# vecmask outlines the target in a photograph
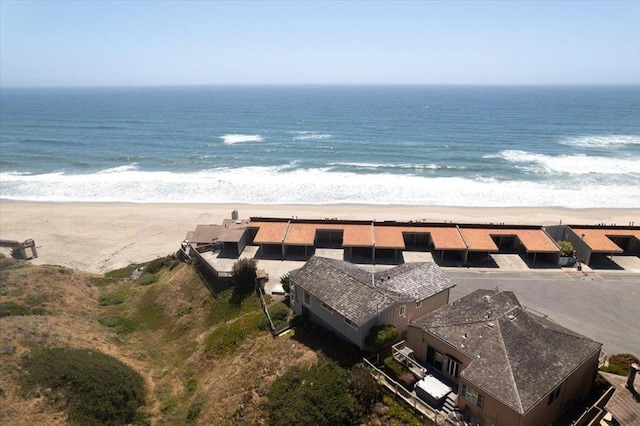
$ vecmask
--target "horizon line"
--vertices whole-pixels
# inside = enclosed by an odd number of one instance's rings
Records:
[[[218,88],[227,87],[231,88],[250,87],[619,87],[640,86],[640,82],[634,83],[224,83],[202,84],[151,84],[147,85],[143,84],[121,85],[87,85],[69,86],[63,85],[59,86],[37,85],[14,85],[4,86],[0,85],[0,90],[11,89],[125,89],[180,88]]]

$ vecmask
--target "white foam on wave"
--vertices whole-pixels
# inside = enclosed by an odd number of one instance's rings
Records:
[[[373,163],[351,162],[334,162],[327,165],[334,167],[351,167],[361,169],[390,169],[394,168],[399,169],[416,169],[435,170],[443,168],[443,167],[436,164],[405,164],[383,163]]]
[[[505,150],[496,155],[487,155],[483,158],[500,158],[512,163],[518,164],[520,168],[527,170],[533,173],[561,174],[572,175],[599,174],[614,175],[640,174],[640,159],[628,159],[604,157],[588,156],[583,154],[551,156],[547,155],[518,150]]]
[[[560,144],[570,146],[582,148],[618,147],[621,147],[629,145],[640,145],[640,136],[634,135],[595,135],[591,136],[573,137],[564,139],[559,142]]]
[[[587,197],[578,185],[579,177],[568,183],[566,179],[544,183],[517,181],[500,182],[494,179],[472,179],[457,177],[424,177],[390,174],[364,174],[334,171],[326,169],[301,169],[284,167],[255,167],[215,169],[188,173],[180,173],[126,169],[118,172],[75,175],[56,173],[34,175],[0,174],[0,198],[15,200],[38,201],[124,202],[229,203],[235,202],[265,204],[311,204],[346,203],[471,206],[556,206],[574,208],[601,207],[640,208],[640,194],[637,190],[637,183],[600,181],[589,184]]]
[[[264,140],[262,136],[258,134],[253,135],[241,134],[227,134],[220,137],[226,145],[230,145],[239,143],[252,142],[263,142]]]
[[[97,172],[99,174],[115,174],[128,171],[137,170],[138,166],[138,163],[132,163],[130,164],[107,169]]]
[[[308,140],[318,140],[329,139],[333,135],[314,131],[290,131],[289,134],[294,134],[293,141]]]

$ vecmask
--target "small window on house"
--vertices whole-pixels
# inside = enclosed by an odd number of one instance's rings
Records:
[[[323,308],[332,314],[333,314],[334,310],[328,305],[323,302],[322,304]]]
[[[405,316],[405,305],[401,305],[399,309],[399,315],[403,317]]]
[[[355,329],[358,329],[358,326],[347,318],[345,316],[344,320],[346,324],[347,323],[350,326]]]
[[[433,347],[428,344],[427,349],[426,362],[436,368],[440,371],[442,371],[444,359],[444,355]]]
[[[460,367],[461,366],[460,362],[450,357],[447,357],[446,366],[447,372],[450,376],[455,377],[459,377]]]
[[[305,304],[310,306],[310,295],[305,289],[304,294],[304,302]]]
[[[416,308],[419,308],[421,306],[422,302],[423,301],[419,301],[417,302],[416,303]]]
[[[463,382],[462,387],[461,395],[469,402],[473,404],[479,408],[482,408],[483,402],[483,396],[473,389],[469,387]]]
[[[292,304],[295,304],[296,302],[296,296],[295,285],[291,284],[293,285],[290,285],[290,300]]]
[[[548,405],[551,405],[559,398],[560,394],[560,387],[557,387],[550,395],[549,394]]]

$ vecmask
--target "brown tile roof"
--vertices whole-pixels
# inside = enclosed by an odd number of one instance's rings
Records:
[[[498,252],[499,250],[490,235],[490,231],[494,231],[491,229],[461,228],[460,231],[470,251],[477,251]]]
[[[251,221],[249,226],[253,228],[260,228],[254,238],[254,243],[259,244],[281,244],[285,236],[289,222],[288,221],[278,222],[267,222]]]
[[[640,230],[634,229],[625,230],[623,229],[599,229],[577,228],[571,228],[578,236],[582,237],[586,244],[591,248],[593,252],[618,253],[625,251],[612,241],[608,236],[629,237],[633,237],[640,240]]]
[[[459,231],[456,227],[450,227],[448,228],[428,228],[436,250],[465,250],[466,248]],[[419,227],[414,229],[420,229]]]
[[[426,234],[430,234],[435,250],[465,250],[466,247],[456,227],[422,227],[400,226],[375,226],[375,245],[379,248],[388,248],[405,249],[404,234],[409,233]]]
[[[361,225],[350,225],[344,225],[343,247],[373,247],[373,232],[371,224]]]
[[[604,408],[622,425],[634,425],[640,423],[640,400],[635,399],[634,396],[628,388],[626,388],[627,377],[625,377],[611,373],[599,372],[616,390]],[[638,390],[638,374],[634,383],[635,390]]]
[[[505,229],[483,228],[461,228],[460,230],[468,246],[470,251],[481,251],[498,252],[499,250],[491,236],[516,236],[524,246],[527,252],[550,253],[558,253],[560,250],[552,239],[541,229]]]
[[[390,226],[374,226],[375,242],[376,248],[401,249],[405,249],[405,244],[403,236],[402,227]]]
[[[314,246],[316,235],[317,230],[344,230],[347,225],[314,223],[297,223],[293,222],[290,225],[286,235],[285,244],[290,245]]]
[[[223,228],[222,225],[198,225],[192,235],[190,241],[196,244],[211,244],[213,241],[218,239],[221,232]]]

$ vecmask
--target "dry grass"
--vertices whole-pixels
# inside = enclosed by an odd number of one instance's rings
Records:
[[[148,395],[145,411],[151,424],[265,424],[262,405],[273,380],[293,365],[309,365],[316,360],[315,351],[303,344],[287,337],[274,339],[268,333],[258,330],[229,354],[215,355],[205,345],[206,337],[216,329],[236,320],[244,315],[254,315],[260,304],[249,300],[240,307],[219,305],[230,303],[228,294],[211,295],[191,266],[181,264],[170,271],[166,268],[158,272],[159,280],[151,285],[141,286],[134,280],[117,280],[107,284],[94,275],[55,266],[35,266],[5,258],[0,260],[0,302],[30,303],[47,309],[51,315],[16,316],[1,318],[0,359],[0,385],[4,394],[0,414],[0,424],[26,425],[37,424],[66,425],[66,414],[58,407],[52,406],[44,396],[27,398],[20,393],[17,380],[21,373],[20,360],[32,348],[61,346],[93,349],[112,355],[138,371],[145,379]],[[132,331],[120,334],[103,324],[106,317],[124,317],[134,326]],[[99,301],[102,296],[113,293],[125,295],[119,304],[100,306]]]

